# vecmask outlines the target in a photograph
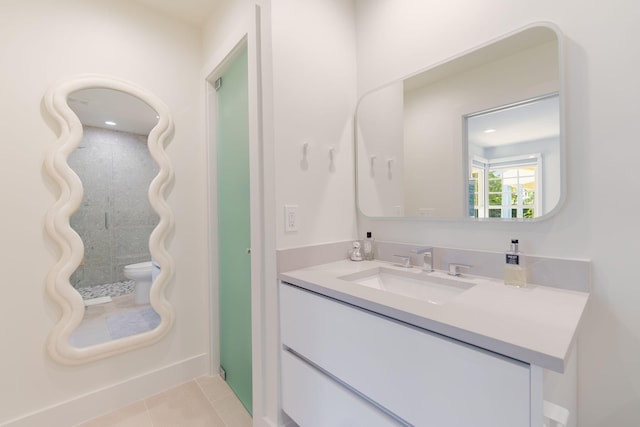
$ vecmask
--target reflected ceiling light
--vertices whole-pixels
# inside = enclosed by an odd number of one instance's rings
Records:
[[[490,129],[486,129],[485,128],[484,133],[492,133],[496,132],[496,129],[492,128],[488,128]]]
[[[116,123],[112,121],[105,121],[104,123],[107,125],[112,126],[116,126]]]

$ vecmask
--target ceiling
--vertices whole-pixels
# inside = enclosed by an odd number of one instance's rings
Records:
[[[226,0],[134,0],[139,3],[175,17],[179,19],[198,26],[203,24],[206,20],[213,12],[217,6],[221,5]]]
[[[493,147],[501,145],[545,139],[560,136],[559,99],[557,95],[537,100],[478,114],[468,118],[467,123],[468,140],[470,144],[482,147]],[[494,130],[488,133],[487,130]]]
[[[68,98],[68,104],[78,117],[83,125],[96,127],[143,135],[148,135],[152,128],[156,125],[158,118],[156,111],[138,98],[120,91],[102,88],[92,88],[72,92]],[[112,121],[116,125],[107,125],[105,121]]]

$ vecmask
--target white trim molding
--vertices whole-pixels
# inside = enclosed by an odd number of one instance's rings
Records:
[[[208,357],[206,353],[202,353],[151,371],[145,372],[121,382],[117,382],[78,396],[42,408],[17,418],[0,423],[0,427],[31,427],[35,426],[62,427],[74,426],[101,415],[121,409],[134,402],[139,401],[205,375],[207,370]]]

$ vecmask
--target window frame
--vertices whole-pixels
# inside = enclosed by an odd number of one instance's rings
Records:
[[[542,208],[542,175],[543,162],[541,153],[532,153],[524,155],[487,159],[473,154],[470,159],[469,194],[469,205],[468,214],[470,218],[485,219],[497,218],[504,219],[525,219],[523,215],[525,210],[533,208],[534,215],[531,219],[537,218]],[[489,175],[492,170],[511,168],[527,167],[525,166],[534,166],[534,181],[535,185],[534,192],[534,204],[530,205],[518,204],[514,205],[510,204],[492,205],[489,204],[490,196],[489,187]],[[489,211],[493,209],[501,209],[501,217],[489,217]],[[482,170],[482,178],[475,179],[473,176],[475,170]],[[516,208],[516,216],[505,216],[505,212],[510,212]],[[478,186],[477,197],[474,197],[476,193],[473,182],[478,180]]]

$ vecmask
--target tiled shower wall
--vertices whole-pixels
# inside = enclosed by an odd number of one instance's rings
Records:
[[[82,263],[71,277],[71,283],[76,288],[124,281],[123,269],[125,265],[150,260],[148,240],[159,219],[149,203],[147,194],[150,182],[158,174],[158,167],[151,157],[147,147],[147,136],[139,135],[92,127],[84,127],[81,145],[69,156],[68,163],[81,179],[84,191],[81,206],[71,219],[71,225],[82,238],[85,248],[84,258]]]

